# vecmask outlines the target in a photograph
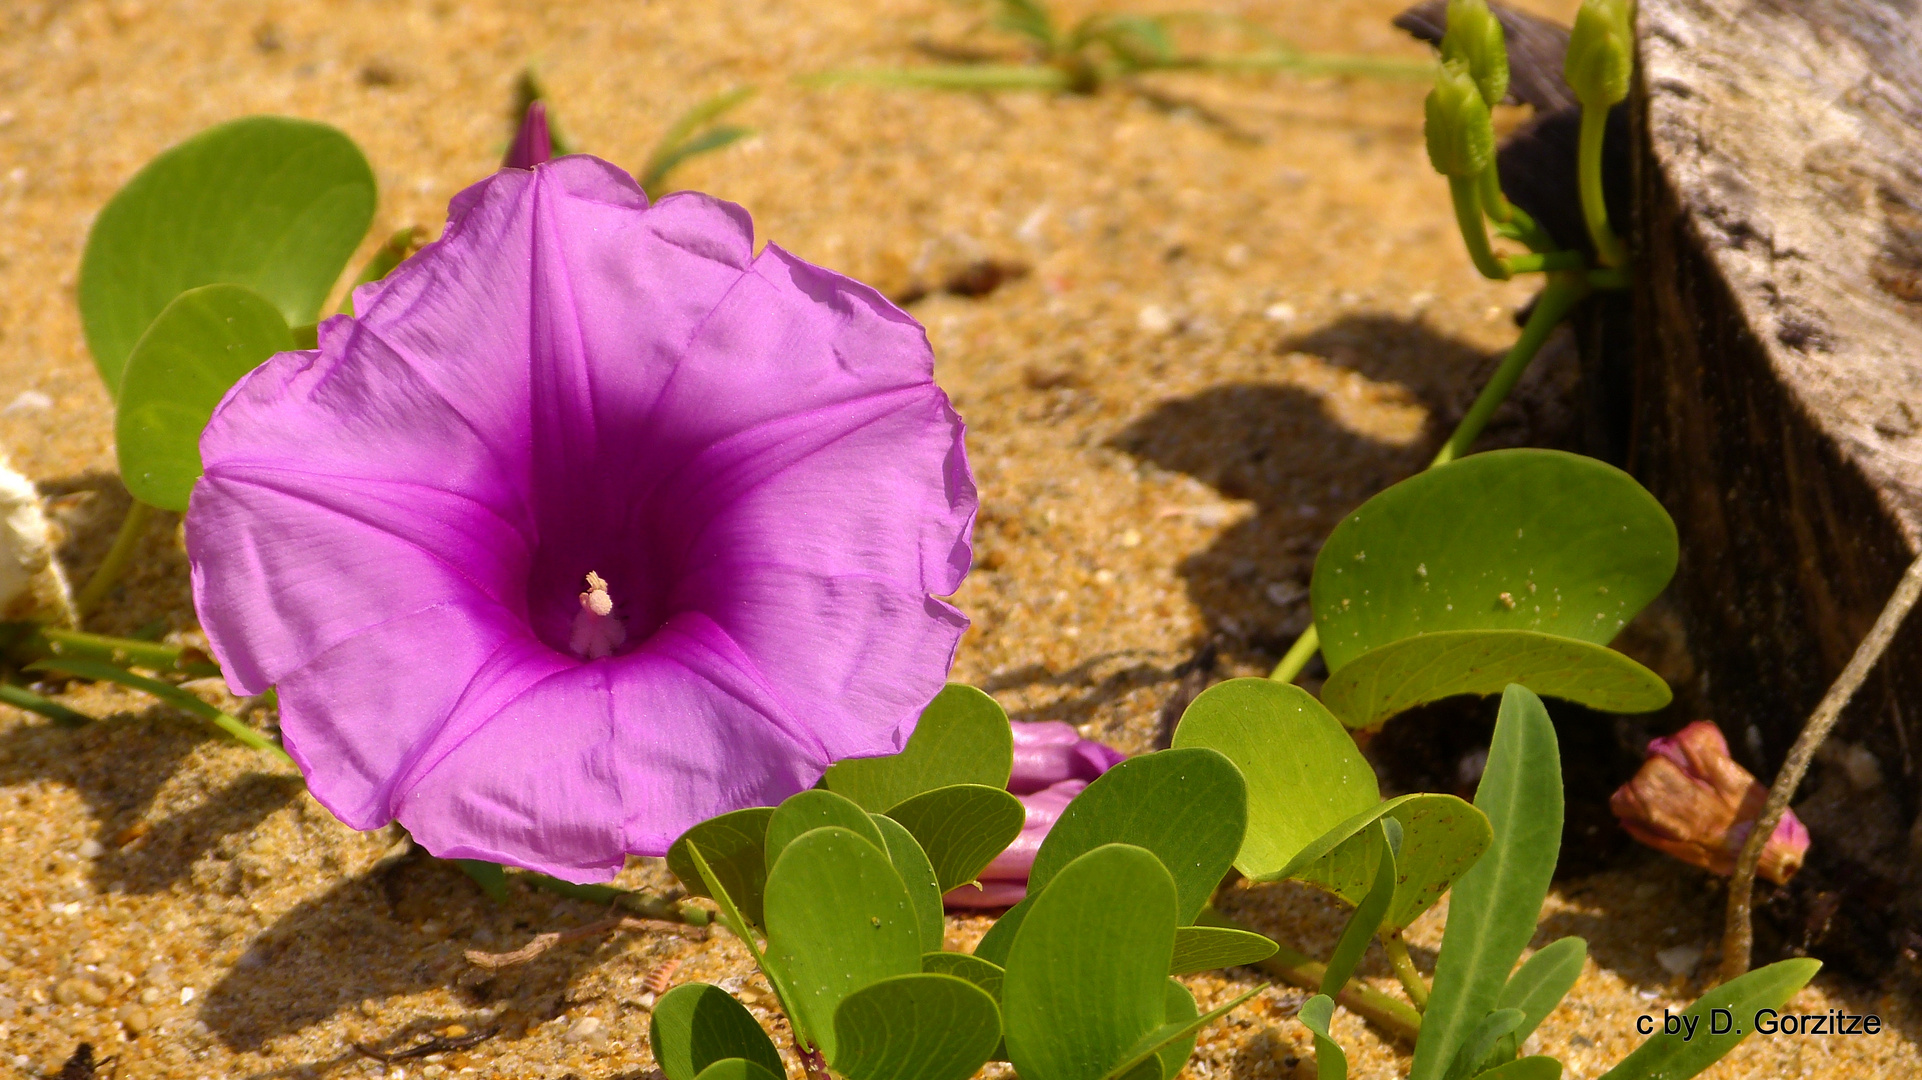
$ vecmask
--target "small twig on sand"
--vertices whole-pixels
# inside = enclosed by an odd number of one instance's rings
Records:
[[[1867,675],[1875,665],[1922,592],[1922,557],[1918,557],[1908,568],[1878,618],[1804,726],[1774,782],[1761,813],[1748,834],[1730,883],[1720,976],[1724,982],[1748,972],[1752,946],[1751,904],[1754,879],[1765,843],[1773,833],[1806,772],[1812,758]]]
[[[471,964],[490,969],[497,969],[526,962],[537,957],[555,946],[626,930],[657,930],[696,940],[706,940],[707,929],[663,920],[628,916],[614,916],[566,931],[549,932],[537,936],[522,948],[504,953],[489,953],[469,949],[464,955]]]
[[[385,1064],[422,1057],[432,1054],[448,1052],[470,1048],[493,1037],[498,1033],[498,1029],[489,1029],[470,1034],[437,1036],[410,1048],[390,1052],[384,1052],[362,1043],[352,1043],[354,1050],[362,1055]]]

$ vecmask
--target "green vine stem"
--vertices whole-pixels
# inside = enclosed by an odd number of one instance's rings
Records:
[[[136,498],[131,503],[113,543],[103,561],[88,580],[74,602],[77,619],[84,620],[105,597],[121,576],[132,557],[144,532],[153,508]]]
[[[1399,933],[1385,935],[1382,939],[1384,950],[1396,974],[1417,1010],[1425,1013],[1430,994],[1430,988],[1414,964],[1405,942]]]
[[[1512,275],[1491,250],[1484,217],[1481,182],[1474,177],[1449,176],[1448,180],[1453,204],[1462,237],[1477,270],[1486,277],[1495,280],[1506,280]]]
[[[1507,397],[1556,325],[1593,289],[1587,274],[1578,270],[1552,272],[1547,288],[1540,294],[1517,342],[1511,347],[1498,368],[1428,467],[1432,468],[1451,461],[1464,454],[1482,432],[1494,412]],[[1270,675],[1270,679],[1292,683],[1319,649],[1318,629],[1312,624],[1300,635]],[[1451,188],[1460,193],[1459,182],[1451,178]]]
[[[1337,1001],[1355,1013],[1373,1022],[1400,1040],[1412,1045],[1419,1034],[1422,1022],[1421,1014],[1401,1000],[1352,979],[1336,996]],[[1283,944],[1278,944],[1278,951],[1272,956],[1253,965],[1293,985],[1318,993],[1326,971],[1326,966]],[[1251,928],[1223,914],[1211,905],[1203,909],[1196,924],[1255,932]]]
[[[28,671],[50,671],[98,681],[110,682],[147,693],[202,720],[245,746],[264,752],[284,764],[298,769],[284,749],[237,718],[218,709],[179,687],[132,673],[109,662],[71,657],[55,657],[38,661],[28,666]]]
[[[94,660],[122,666],[135,666],[163,672],[178,672],[190,678],[219,677],[222,673],[217,664],[205,659],[197,659],[198,651],[157,642],[101,635],[55,627],[14,624],[32,628],[7,649],[8,658],[24,664],[50,657],[62,657]]]
[[[1599,261],[1606,267],[1618,267],[1626,264],[1626,254],[1622,243],[1610,227],[1602,187],[1602,152],[1609,107],[1586,105],[1582,107],[1578,148],[1578,170],[1580,199],[1588,232],[1595,246]]]
[[[1720,975],[1724,982],[1748,973],[1752,947],[1751,900],[1755,874],[1764,848],[1805,775],[1812,758],[1871,669],[1876,664],[1922,592],[1922,556],[1912,561],[1876,620],[1804,726],[1774,782],[1758,818],[1749,831],[1730,882]]]
[[[522,871],[513,876],[537,888],[568,898],[621,909],[649,918],[698,926],[708,925],[712,920],[707,909],[687,901],[676,901],[646,893],[605,885],[577,884],[536,872]]]
[[[94,719],[22,687],[7,683],[0,683],[0,702],[40,715],[62,726],[77,727],[90,723]]]

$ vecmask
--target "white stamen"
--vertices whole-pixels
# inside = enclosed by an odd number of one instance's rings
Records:
[[[579,594],[581,609],[576,616],[570,636],[570,649],[585,659],[596,659],[608,656],[624,642],[626,634],[623,621],[613,615],[613,604],[608,584],[598,573],[589,572],[585,579],[588,589]]]

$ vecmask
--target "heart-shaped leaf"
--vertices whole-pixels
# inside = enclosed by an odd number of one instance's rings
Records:
[[[1375,881],[1378,853],[1367,826],[1378,820],[1391,819],[1401,824],[1402,838],[1396,892],[1383,917],[1382,928],[1389,933],[1399,933],[1429,909],[1476,861],[1489,844],[1491,832],[1486,816],[1469,804],[1451,794],[1417,793],[1386,801],[1342,823],[1312,843],[1278,877],[1305,881],[1335,893],[1352,904],[1359,904]]]
[[[1521,630],[1433,632],[1391,643],[1357,657],[1329,678],[1323,689],[1323,701],[1351,728],[1373,729],[1400,712],[1420,704],[1462,694],[1493,694],[1511,683],[1526,686],[1540,695],[1572,701],[1601,711],[1636,714],[1662,708],[1673,698],[1662,678],[1621,653],[1584,641]]]
[[[907,887],[921,941],[922,951],[936,951],[942,948],[945,928],[941,889],[929,860],[913,836],[900,823],[881,815],[871,815],[885,842],[885,850],[893,866]]]
[[[836,1057],[834,1014],[844,997],[881,979],[921,971],[921,935],[907,888],[882,849],[857,833],[839,826],[814,829],[788,843],[768,875],[765,896],[768,964],[780,972],[789,992],[795,1028],[831,1061]]]
[[[700,1072],[697,1080],[784,1080],[785,1073],[770,1072],[762,1065],[756,1062],[737,1058],[719,1060]]]
[[[1198,926],[1183,926],[1178,928],[1169,975],[1181,975],[1256,963],[1274,954],[1278,947],[1276,943],[1259,934],[1230,928]]]
[[[967,980],[944,974],[918,973],[885,978],[849,995],[840,1004],[834,1016],[836,1053],[829,1060],[834,1070],[850,1080],[966,1080],[988,1061],[1001,1040],[1001,1012],[991,996]]]
[[[1226,757],[1210,748],[1191,747],[1138,756],[1122,762],[1094,781],[1071,802],[1041,844],[1029,875],[1030,896],[1047,888],[1054,875],[1078,857],[1108,843],[1130,844],[1152,852],[1173,876],[1180,894],[1179,923],[1190,924],[1219,884],[1240,849],[1247,819],[1246,786],[1239,771]]]
[[[1086,852],[1064,866],[1046,888],[1038,892],[1009,950],[1003,989],[1005,1039],[1010,1058],[1020,1076],[1060,1080],[1100,1080],[1166,1020],[1166,975],[1173,949],[1178,909],[1176,883],[1157,857],[1143,848],[1109,843]]]
[[[1525,688],[1511,685],[1504,693],[1484,773],[1474,803],[1488,818],[1493,836],[1487,852],[1456,882],[1436,967],[1432,997],[1423,1018],[1410,1075],[1411,1080],[1434,1080],[1443,1076],[1481,1021],[1495,1010],[1502,989],[1534,930],[1553,874],[1560,843],[1564,808],[1560,760],[1554,728],[1539,698]]]
[[[694,1080],[715,1062],[735,1058],[750,1060],[777,1076],[786,1074],[776,1048],[748,1010],[718,986],[701,983],[684,983],[663,994],[653,1006],[649,1027],[651,1043],[658,1067],[669,1080]]]
[[[1416,635],[1455,630],[1523,630],[1604,645],[1664,588],[1676,569],[1677,541],[1674,525],[1658,502],[1624,472],[1594,459],[1552,450],[1514,449],[1479,453],[1415,475],[1368,500],[1339,524],[1318,554],[1310,594],[1323,655],[1334,674],[1369,651]]]
[[[1330,1028],[1335,1001],[1327,995],[1316,995],[1303,1003],[1297,1013],[1298,1018],[1312,1033],[1316,1049],[1317,1067],[1317,1080],[1346,1080],[1347,1068],[1345,1053],[1331,1035]]]
[[[1750,972],[1709,991],[1682,1013],[1683,1023],[1676,1033],[1657,1032],[1603,1076],[1600,1080],[1688,1080],[1713,1065],[1743,1040],[1750,1031],[1740,1023],[1741,1018],[1753,1019],[1761,1009],[1779,1009],[1820,970],[1821,962],[1807,957],[1780,961]],[[1717,1008],[1739,1019],[1729,1031],[1718,1034],[1708,1019]]]
[[[888,757],[844,760],[830,767],[825,776],[827,787],[873,812],[887,812],[903,801],[934,789],[960,784],[976,784],[1004,790],[1012,770],[1012,732],[1006,713],[995,700],[975,687],[949,683],[924,710],[903,752]]]
[[[964,979],[978,986],[999,1004],[1004,976],[1004,970],[998,965],[969,954],[931,951],[924,953],[922,960],[922,971],[950,975]]]
[[[249,117],[208,129],[154,158],[108,202],[92,226],[81,265],[77,290],[84,334],[104,382],[117,398],[128,356],[151,322],[180,292],[217,282],[248,286],[275,307],[288,327],[316,322],[323,301],[370,226],[377,196],[373,174],[360,150],[342,132],[321,124],[286,117]]]
[[[776,807],[769,821],[765,844],[766,865],[771,869],[789,843],[813,829],[831,826],[846,828],[867,840],[877,848],[886,851],[886,843],[878,827],[868,813],[846,798],[821,789],[809,789],[791,796]]]
[[[1379,803],[1376,775],[1340,722],[1305,690],[1269,679],[1243,678],[1216,684],[1197,696],[1184,713],[1172,739],[1175,748],[1204,747],[1220,752],[1234,764],[1247,782],[1248,825],[1234,865],[1250,879],[1264,879],[1282,869],[1306,846],[1338,823]]]
[[[667,866],[690,895],[713,897],[688,854],[689,843],[698,844],[710,871],[752,926],[763,925],[762,903],[767,871],[765,843],[773,807],[753,807],[727,813],[697,824],[675,841],[667,855]]]
[[[927,791],[895,805],[886,815],[904,826],[926,852],[944,892],[972,881],[1020,833],[1025,821],[1025,809],[1017,798],[1002,789],[975,784],[958,784]]]
[[[184,291],[162,310],[126,358],[115,421],[115,440],[121,475],[131,494],[150,505],[178,512],[186,511],[191,490],[203,470],[198,441],[215,407],[235,382],[276,353],[294,349],[293,336],[277,308],[254,292],[240,285],[215,284]]]

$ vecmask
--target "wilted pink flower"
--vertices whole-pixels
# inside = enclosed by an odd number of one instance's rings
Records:
[[[1015,722],[1014,727],[1014,764],[1008,788],[1027,809],[1022,831],[979,876],[980,886],[964,885],[945,894],[947,907],[983,909],[1008,907],[1025,897],[1027,878],[1042,842],[1071,800],[1092,781],[1126,757],[1103,743],[1081,737],[1071,725],[1062,722]]]
[[[538,99],[528,105],[515,139],[502,162],[502,168],[528,169],[550,160],[553,152],[551,134],[544,103]]]
[[[1724,876],[1732,874],[1742,847],[1767,798],[1767,789],[1729,756],[1726,740],[1714,722],[1697,720],[1671,736],[1651,740],[1646,761],[1635,777],[1611,796],[1611,808],[1634,839],[1696,866]],[[1807,830],[1791,810],[1786,810],[1763,850],[1757,873],[1776,884],[1785,883],[1801,868],[1810,840]]]
[[[196,608],[236,694],[278,687],[283,735],[316,797],[352,827],[373,828],[397,817],[431,853],[513,863],[579,881],[612,878],[628,853],[659,854],[688,826],[735,807],[772,804],[813,784],[832,760],[899,752],[921,709],[942,686],[966,620],[943,600],[965,576],[976,497],[957,416],[931,378],[932,358],[921,327],[869,288],[769,247],[754,257],[751,221],[739,207],[696,194],[674,194],[652,208],[628,174],[582,155],[498,173],[455,197],[444,237],[354,297],[358,314],[322,324],[318,350],[280,354],[242,380],[219,406],[201,441],[205,470],[185,522]]]

